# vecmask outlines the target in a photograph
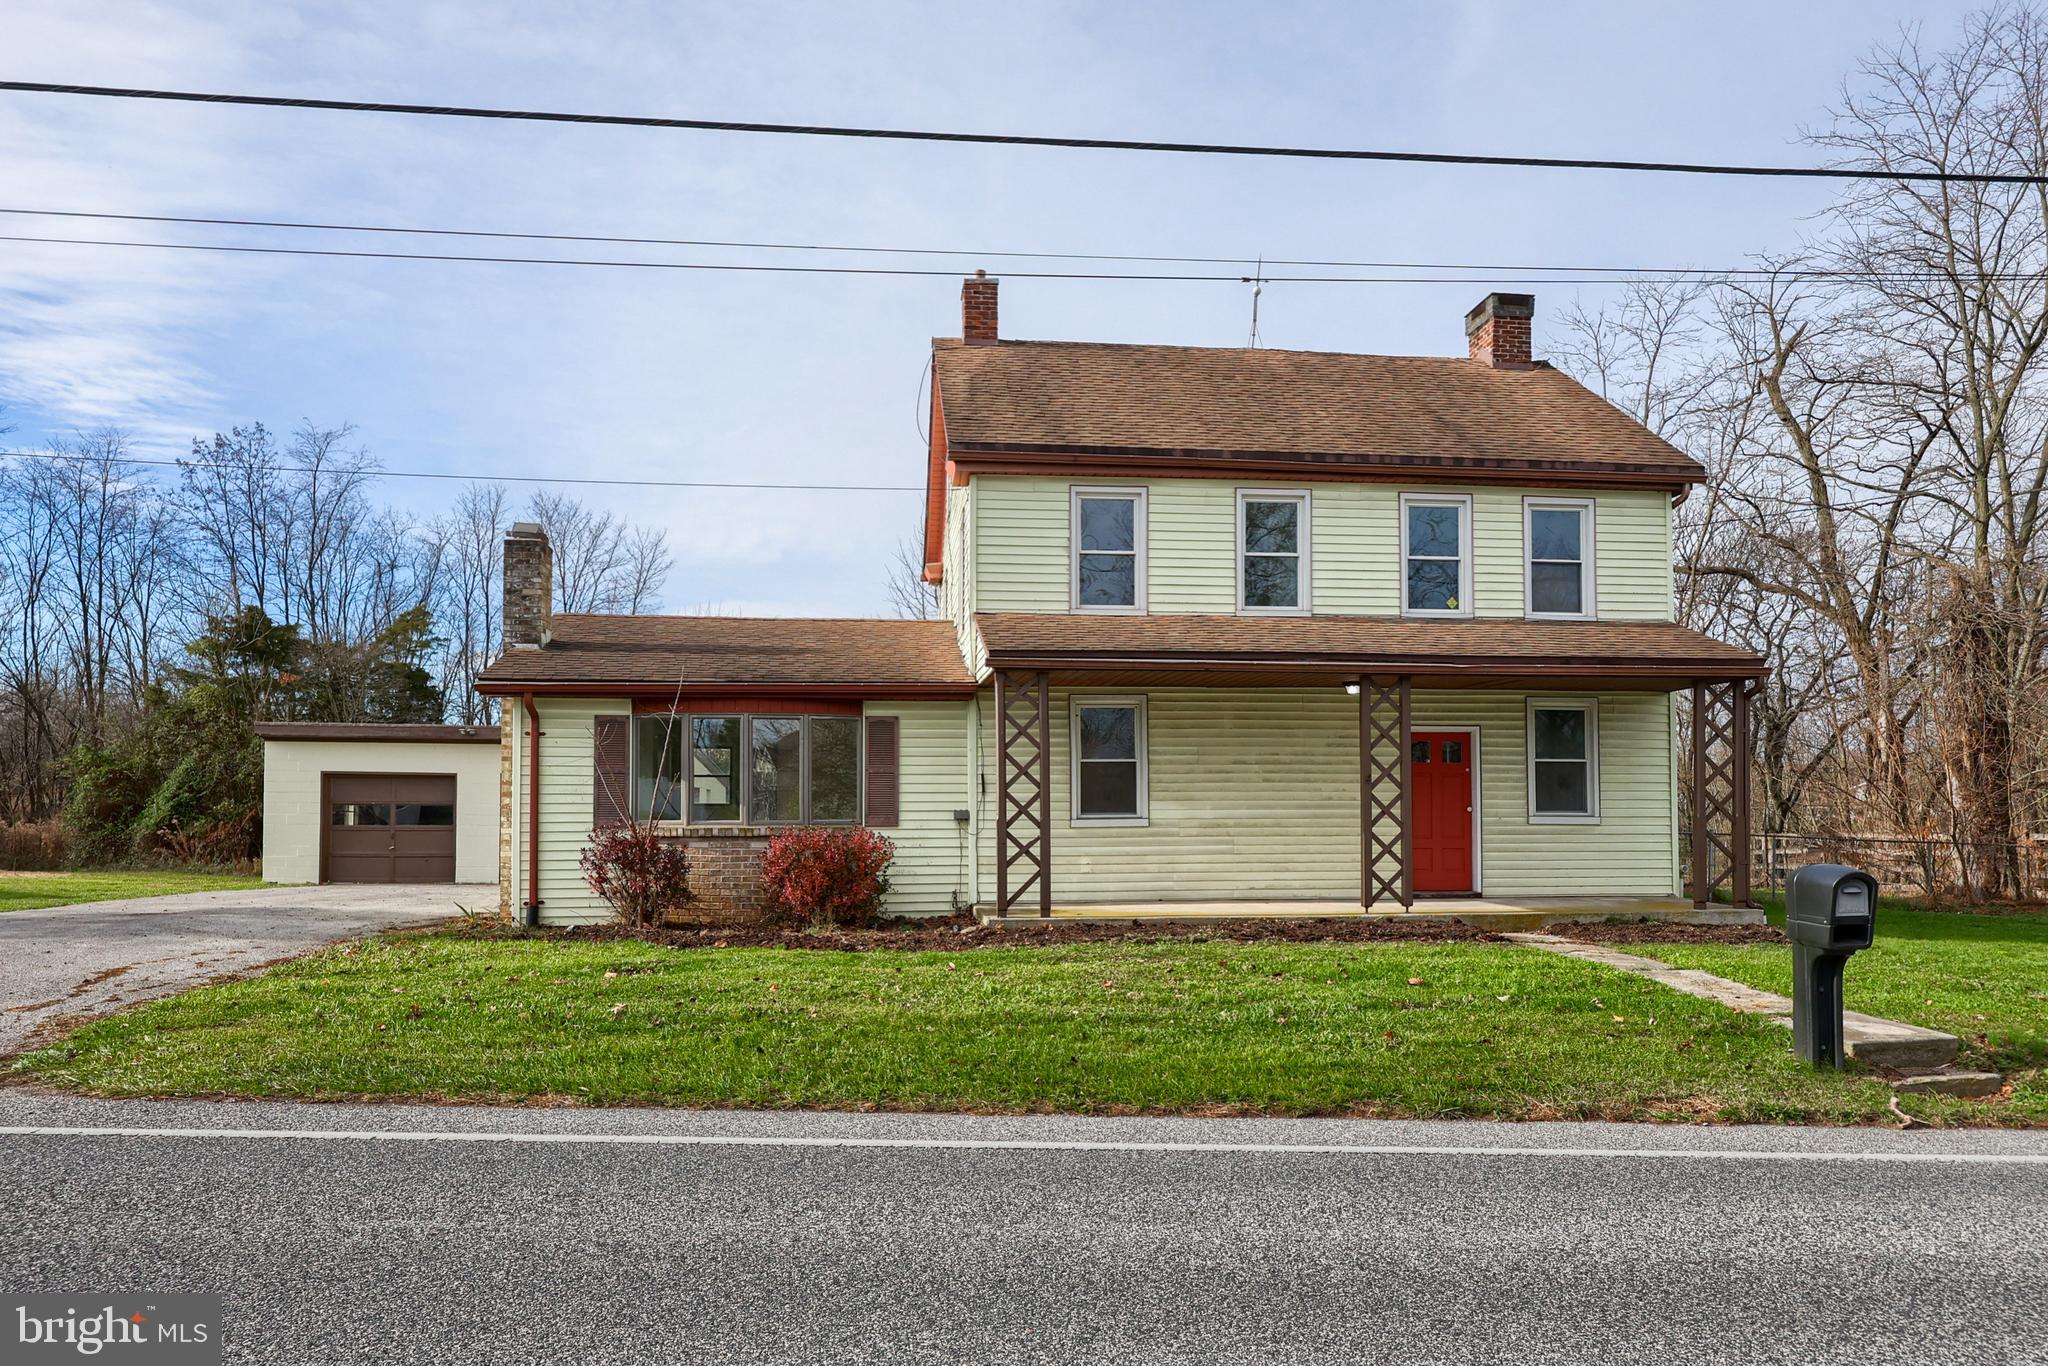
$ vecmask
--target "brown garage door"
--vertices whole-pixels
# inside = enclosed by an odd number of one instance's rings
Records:
[[[342,883],[430,883],[455,881],[455,777],[451,775],[367,775],[331,774],[326,776],[326,824],[323,830],[323,881]]]

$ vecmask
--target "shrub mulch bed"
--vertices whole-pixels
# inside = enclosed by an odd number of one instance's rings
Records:
[[[1193,922],[1109,923],[1056,923],[1040,927],[984,927],[965,914],[926,918],[885,920],[870,928],[817,931],[784,924],[732,924],[670,927],[634,932],[618,925],[590,925],[533,932],[495,922],[466,927],[462,932],[482,937],[530,937],[589,942],[628,940],[680,949],[757,947],[841,951],[951,951],[1111,942],[1158,943],[1197,941],[1254,943],[1505,942],[1500,934],[1455,922],[1389,922],[1354,920],[1228,920]]]

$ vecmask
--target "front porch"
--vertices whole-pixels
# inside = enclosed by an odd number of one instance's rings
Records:
[[[1421,921],[1454,920],[1478,927],[1508,931],[1534,930],[1555,924],[1645,920],[1684,924],[1762,924],[1763,912],[1755,907],[1723,904],[1700,907],[1683,897],[1598,896],[1476,897],[1423,897],[1410,905],[1323,900],[1254,900],[1117,902],[1054,904],[1047,915],[999,915],[985,907],[976,916],[984,925],[1019,927],[1080,923],[1198,922],[1246,919]]]
[[[1544,623],[1426,623],[1306,618],[1280,623],[1204,618],[1121,618],[1117,630],[1163,637],[1148,648],[1054,655],[1047,632],[1077,629],[1055,618],[982,615],[994,690],[984,695],[983,781],[993,780],[979,915],[992,922],[1417,916],[1531,928],[1560,921],[1644,918],[1713,923],[1755,922],[1747,857],[1747,712],[1762,662],[1670,624]],[[1082,804],[1083,718],[1104,718],[1094,808]],[[1278,635],[1314,631],[1317,649],[1246,648],[1250,631]],[[1398,634],[1403,654],[1331,648]],[[1695,835],[1679,845],[1683,793]],[[1694,719],[1682,744],[1677,733],[1680,710]]]

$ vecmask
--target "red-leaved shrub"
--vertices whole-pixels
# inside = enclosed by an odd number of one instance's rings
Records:
[[[819,930],[836,925],[860,927],[870,924],[889,885],[887,870],[895,850],[891,840],[865,827],[799,826],[781,830],[771,837],[761,862],[762,901],[772,910],[805,920]]]
[[[682,845],[661,841],[650,827],[626,824],[595,832],[581,855],[581,867],[590,888],[610,905],[619,919],[634,929],[656,926],[666,912],[683,908],[691,899],[688,856]]]

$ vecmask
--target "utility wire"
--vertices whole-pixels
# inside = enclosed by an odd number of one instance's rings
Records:
[[[937,278],[959,278],[959,269],[945,268],[822,266],[764,263],[677,261],[379,251],[374,250],[98,239],[0,234],[0,242],[255,255],[703,272]],[[1250,284],[1255,283],[1391,285],[1627,285],[1660,278],[1713,280],[1724,278],[1716,273],[1696,271],[1667,277],[1642,274],[1516,276],[1505,274],[1440,275],[1244,274],[1027,270],[1004,272],[1012,279]],[[1872,278],[1924,278],[1916,274]],[[1485,267],[1440,267],[1473,270]],[[1926,278],[1947,278],[1930,273]]]
[[[1760,177],[1829,179],[1910,183],[2048,184],[2048,176],[1937,171],[1906,171],[1848,167],[1785,166],[1492,155],[982,133],[602,114],[115,87],[27,81],[0,81],[0,91],[124,99],[346,112],[880,140],[1258,157]]]
[[[895,485],[840,483],[705,481],[444,473],[376,468],[362,471],[368,477],[493,483],[736,490],[925,493],[923,485]],[[135,465],[172,468],[239,471],[247,467],[227,462],[120,456],[106,457],[59,452],[14,450],[0,452],[0,458],[52,461],[79,464]],[[279,463],[265,468],[284,472],[321,473],[320,467]]]
[[[985,259],[1023,259],[1190,265],[1270,266],[1413,271],[1474,271],[1523,273],[1612,274],[1689,277],[1857,278],[1907,276],[1917,278],[1922,272],[1837,270],[1824,268],[1714,267],[1662,267],[1619,265],[1566,265],[1307,259],[897,247],[888,246],[532,232],[180,215],[163,215],[0,206],[0,215],[229,227],[575,243]]]

